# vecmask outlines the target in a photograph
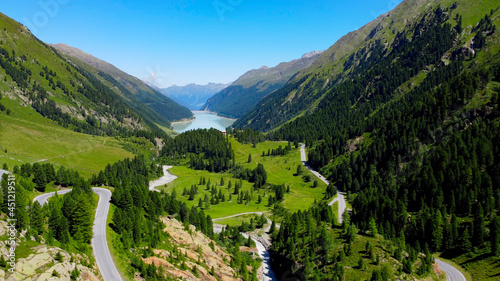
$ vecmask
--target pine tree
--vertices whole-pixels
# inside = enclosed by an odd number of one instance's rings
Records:
[[[0,267],[5,268],[7,265],[7,261],[5,259],[3,254],[1,255],[0,256]]]
[[[463,233],[461,239],[460,247],[463,252],[468,253],[471,251],[472,246],[470,241],[470,237],[468,228],[466,228]]]
[[[297,167],[296,174],[298,176],[302,175],[302,166],[300,163]]]
[[[30,228],[40,235],[42,234],[43,230],[43,226],[44,220],[41,206],[38,201],[35,201],[32,206],[30,210]]]
[[[369,227],[370,233],[373,237],[377,237],[378,236],[378,232],[376,222],[374,218],[372,217],[370,217],[369,223]]]
[[[459,224],[457,216],[454,214],[452,214],[451,223],[451,234],[453,241],[458,241],[459,237],[459,231],[458,233]]]
[[[23,229],[27,228],[29,221],[29,215],[27,211],[29,200],[28,192],[23,188],[17,188],[16,191],[15,205],[16,207],[14,211],[14,216],[16,220],[16,228],[19,229]]]
[[[60,224],[60,236],[59,241],[63,244],[67,244],[69,241],[69,229],[68,220],[63,216],[61,216],[59,226]]]
[[[443,238],[443,221],[442,216],[440,211],[438,210],[433,218],[432,223],[432,246],[434,250],[438,251],[441,249]]]
[[[403,262],[403,268],[404,272],[408,273],[406,274],[411,274],[413,270],[412,267],[413,267],[412,265],[412,261],[411,263],[410,259],[405,259]]]
[[[123,227],[123,222],[120,208],[116,208],[113,214],[113,218],[112,219],[115,231],[119,234],[122,233]]]
[[[97,185],[100,186],[105,185],[107,181],[106,177],[103,171],[101,170],[99,173],[99,174],[97,178]]]
[[[8,179],[8,174],[3,174],[1,181],[1,185],[2,193],[1,191],[2,198],[1,203],[2,203],[1,207],[1,211],[4,213],[8,213],[8,194],[9,196],[8,189],[8,184],[7,177]]]
[[[63,255],[62,257],[61,252],[57,252],[54,258],[54,260],[59,261],[57,262],[62,262],[63,260]]]
[[[474,236],[473,240],[475,245],[479,247],[484,243],[485,222],[483,209],[481,205],[479,203],[477,207],[477,212],[476,212],[473,224],[474,226],[474,230],[473,232]]]
[[[89,201],[83,193],[76,196],[75,205],[73,206],[72,215],[69,220],[72,227],[73,231],[72,233],[76,234],[78,231],[82,237],[82,243],[90,243],[92,236],[92,229],[93,223],[92,208]]]
[[[41,192],[45,192],[47,180],[45,173],[45,172],[41,166],[39,165],[34,165],[34,177],[33,181],[34,181],[36,185],[36,189]]]
[[[365,269],[365,265],[364,260],[361,256],[358,261],[358,269],[362,270],[364,271]]]

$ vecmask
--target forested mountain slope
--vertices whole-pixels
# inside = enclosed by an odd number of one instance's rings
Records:
[[[299,71],[312,65],[318,58],[322,52],[314,51],[301,56],[303,57],[289,62],[283,62],[274,67],[263,67],[248,71],[229,86],[213,96],[207,102],[201,109],[217,112],[220,115],[233,118],[238,118],[254,107],[265,96],[280,88],[295,74]]]
[[[408,0],[403,2],[392,11],[381,16],[358,30],[345,35],[321,55],[312,66],[301,71],[279,90],[261,100],[252,110],[235,122],[234,127],[244,127],[264,131],[272,130],[291,120],[303,115],[308,115],[316,111],[321,106],[321,102],[325,97],[334,96],[338,93],[332,90],[337,85],[363,73],[370,67],[367,63],[380,65],[378,56],[385,56],[391,52],[395,57],[399,54],[392,48],[402,42],[396,37],[406,30],[415,28],[416,22],[420,21],[421,13],[440,4],[450,6],[457,1],[438,1]],[[475,34],[472,28],[484,14],[497,7],[494,1],[486,1],[480,5],[467,1],[458,1],[456,13],[464,13],[462,24],[463,32],[454,43],[454,51],[462,47],[467,48]],[[365,94],[370,95],[376,90],[373,86],[374,82],[381,81],[394,74],[390,71],[398,71],[398,60],[386,70],[385,76],[377,76],[370,78],[370,87],[361,90],[359,95]],[[421,71],[433,70],[421,68],[432,65],[431,61],[426,61],[413,70],[400,79],[402,85]],[[453,26],[456,25],[456,19],[448,17],[447,22]],[[412,60],[417,57],[409,58],[418,53],[406,53],[407,59]],[[384,93],[391,93],[394,89],[384,89]],[[407,39],[411,40],[412,34],[406,34]],[[351,106],[357,101],[351,101]],[[448,58],[451,56],[447,55],[442,58]],[[405,87],[399,90],[405,91]],[[443,43],[438,40],[437,44]]]
[[[148,114],[131,107],[126,101],[109,86],[102,82],[100,78],[83,68],[64,58],[53,48],[45,44],[32,35],[26,27],[0,13],[0,89],[2,96],[8,98],[25,107],[31,107],[44,117],[54,120],[63,127],[79,132],[96,135],[108,135],[147,136],[151,139],[162,132],[153,122],[159,121],[151,118]],[[168,125],[168,121],[164,119],[164,123]]]
[[[498,93],[500,89],[500,40],[497,27],[500,23],[499,1],[429,1],[405,1],[395,9],[357,31],[346,36],[325,52],[312,67],[302,72],[279,90],[263,99],[255,109],[237,121],[234,125],[269,131],[268,138],[307,142],[309,149],[309,163],[318,169],[348,195],[353,207],[352,223],[363,232],[380,234],[397,245],[394,254],[408,273],[417,270],[411,266],[418,256],[411,253],[440,252],[465,266],[477,281],[497,277],[498,257],[500,250],[500,220],[497,213],[500,208],[500,115]],[[289,228],[283,228],[283,238],[276,237],[276,251],[283,260],[281,265],[299,263],[307,268],[321,263],[318,256],[309,257],[303,253],[290,254],[287,249],[303,247],[300,241],[287,240],[288,234],[300,231],[292,221]],[[316,271],[336,270],[332,267],[319,265]],[[323,220],[316,217],[318,225]]]
[[[192,113],[186,108],[178,104],[170,98],[166,97],[156,90],[147,85],[139,79],[124,72],[112,65],[78,49],[64,44],[50,45],[66,56],[73,62],[91,73],[105,84],[119,93],[128,105],[144,114],[153,121],[164,126],[169,127],[169,122],[177,121],[193,117]]]

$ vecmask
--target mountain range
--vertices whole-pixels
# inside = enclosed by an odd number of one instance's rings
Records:
[[[325,51],[306,54],[299,60],[249,71],[207,100],[202,109],[238,119],[225,135],[216,130],[192,130],[170,139],[165,133],[171,121],[192,118],[191,112],[143,82],[77,49],[63,45],[50,46],[35,38],[27,28],[0,13],[0,157],[17,165],[12,171],[19,179],[17,198],[20,228],[29,230],[25,243],[34,236],[72,250],[90,253],[89,244],[93,218],[90,186],[112,186],[109,232],[119,268],[129,279],[162,280],[184,276],[206,280],[223,279],[255,280],[260,262],[253,254],[252,241],[239,235],[270,215],[270,229],[252,232],[268,243],[272,267],[280,280],[377,280],[441,279],[434,257],[449,259],[466,269],[469,280],[497,280],[500,275],[500,60],[500,3],[496,0],[405,0],[391,11],[341,38]],[[27,201],[39,190],[72,186],[77,192],[57,198],[47,211]],[[191,93],[225,86],[210,84],[205,87],[194,85],[169,89],[169,95],[189,97],[185,104],[196,106],[202,99]],[[163,192],[149,192],[148,181],[163,176],[172,180],[166,169],[183,179],[158,186]],[[75,166],[86,178],[56,162],[80,155]],[[212,216],[226,219],[228,227],[220,226],[220,233],[215,234]],[[345,196],[351,210],[343,214],[334,207]],[[91,160],[99,162],[98,172],[87,165]],[[7,199],[2,199],[2,212],[7,214]],[[257,211],[262,217],[249,218],[249,211]],[[38,157],[50,149],[52,156]],[[140,155],[134,159],[121,160],[133,154]],[[84,154],[95,147],[93,154]]]
[[[3,94],[23,105],[34,109],[43,116],[53,120],[62,126],[78,132],[101,135],[133,134],[137,135],[152,132],[163,133],[156,125],[170,128],[170,122],[193,117],[191,112],[160,93],[155,91],[137,79],[126,74],[109,64],[99,60],[77,49],[62,45],[49,46],[34,37],[26,27],[1,14],[0,22],[4,27],[0,34],[1,42],[0,46],[3,82],[1,89]],[[63,52],[74,56],[62,54]]]
[[[126,101],[128,105],[140,111],[156,122],[168,127],[169,123],[165,121],[177,121],[192,118],[192,113],[184,107],[179,105],[171,99],[162,95],[159,91],[148,85],[141,80],[126,73],[109,63],[101,60],[76,48],[63,44],[53,44],[52,46],[65,56],[69,60],[73,62],[93,74],[105,84],[112,88]]]
[[[496,27],[500,24],[500,5],[499,1],[407,0],[359,29],[344,36],[328,49],[309,67],[301,70],[282,87],[265,97],[252,109],[234,123],[233,127],[264,132],[267,139],[305,143],[308,151],[307,162],[344,192],[354,208],[351,220],[361,231],[376,237],[380,234],[397,245],[393,256],[402,264],[400,272],[413,273],[416,256],[411,253],[436,252],[463,265],[475,276],[472,280],[497,280],[499,275],[496,269],[500,247],[500,220],[497,214],[500,205],[492,203],[500,192],[500,110],[498,97],[500,90],[500,37]],[[284,235],[273,242],[277,268],[294,270],[298,267],[318,280],[345,276],[325,256],[324,265],[316,266],[308,254],[289,254],[298,244],[302,248],[307,238],[299,242]],[[283,233],[308,232],[303,228],[294,226],[299,220],[291,220]],[[388,280],[382,273],[374,272],[370,280]],[[428,267],[422,255],[422,273]],[[409,254],[407,258],[401,258],[400,253]],[[358,267],[363,268],[362,257]],[[489,270],[481,269],[487,263]]]
[[[281,63],[274,67],[270,67],[264,66],[258,69],[251,70],[240,76],[237,80],[227,87],[210,98],[202,108],[204,110],[212,111],[222,116],[233,118],[239,118],[248,111],[254,108],[261,99],[267,95],[280,88],[295,74],[299,71],[312,65],[319,56],[323,53],[320,51],[314,51],[303,55],[300,59]]]
[[[209,83],[206,85],[190,84],[183,86],[178,86],[174,85],[167,88],[159,89],[159,91],[168,97],[191,110],[200,110],[210,97],[217,93],[228,86],[228,84],[216,83]]]

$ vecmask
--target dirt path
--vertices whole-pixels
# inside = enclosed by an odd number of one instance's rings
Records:
[[[162,186],[171,182],[178,178],[176,177],[178,176],[173,175],[168,172],[168,169],[172,168],[172,166],[162,165],[164,176],[156,180],[152,181],[150,181],[149,186],[149,188],[150,190],[159,192],[159,190],[155,188],[161,186]]]

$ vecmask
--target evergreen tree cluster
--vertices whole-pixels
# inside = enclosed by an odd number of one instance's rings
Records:
[[[28,87],[30,81],[30,77],[32,73],[30,69],[26,68],[21,61],[16,60],[16,54],[13,49],[11,54],[4,48],[0,47],[0,65],[12,79],[14,81],[18,84],[20,88],[25,89]]]
[[[244,223],[240,226],[227,226],[216,236],[217,242],[221,245],[225,246],[228,250],[232,257],[230,261],[230,266],[237,271],[240,277],[244,280],[252,281],[257,280],[257,273],[258,265],[250,254],[249,252],[240,252],[240,244],[248,247],[252,247],[256,246],[250,236],[246,239],[241,235],[242,229],[250,229],[253,227],[247,225]],[[252,266],[252,272],[249,272],[247,266]]]
[[[27,163],[19,167],[15,165],[13,172],[16,177],[16,206],[15,210],[16,226],[19,231],[28,229],[28,237],[33,236],[38,240],[40,235],[44,236],[49,244],[55,239],[64,245],[68,245],[71,241],[76,241],[80,250],[85,251],[92,238],[93,212],[97,204],[93,199],[93,193],[90,187],[90,183],[81,177],[77,172],[65,169],[62,165],[56,173],[53,165],[48,163],[36,163],[32,165]],[[36,188],[43,193],[48,183],[71,188],[73,189],[63,197],[56,195],[43,207],[37,202],[29,202],[28,192]],[[2,182],[2,212],[8,213],[8,186],[6,176]]]
[[[255,189],[259,189],[265,186],[267,182],[267,172],[264,167],[263,164],[259,163],[256,168],[252,170],[252,169],[245,168],[239,165],[235,166],[231,171],[233,173],[233,177],[240,179],[249,181],[254,183],[254,187]]]
[[[104,185],[116,187],[127,186],[142,186],[149,187],[149,180],[163,176],[163,171],[161,167],[147,161],[145,157],[142,155],[131,159],[127,158],[114,164],[108,164],[103,171],[93,175],[91,179],[92,184],[97,186]],[[123,191],[121,190],[117,192]]]
[[[191,168],[198,170],[206,170],[212,172],[219,172],[229,170],[234,164],[234,152],[228,139],[219,131],[213,128],[211,129],[201,129],[185,132],[173,139],[169,139],[165,140],[165,145],[161,152],[162,159],[166,162],[171,162],[172,159],[189,157]]]
[[[186,203],[179,201],[176,197],[176,192],[169,194],[149,191],[147,186],[148,178],[158,176],[161,170],[154,165],[148,164],[146,159],[142,157],[137,157],[132,160],[127,159],[107,166],[105,170],[94,176],[93,180],[102,181],[115,188],[110,202],[117,207],[112,215],[112,227],[120,236],[121,245],[114,245],[118,247],[123,247],[130,256],[132,266],[140,272],[143,278],[156,278],[156,280],[172,280],[165,276],[161,268],[146,264],[134,253],[141,249],[152,249],[159,246],[160,241],[168,239],[163,231],[162,222],[158,221],[160,216],[168,215],[177,218],[188,230],[188,225],[194,225],[196,229],[231,250],[234,255],[231,262],[236,268],[240,268],[239,273],[245,280],[253,280],[246,267],[252,260],[251,255],[239,253],[239,246],[247,241],[240,235],[237,227],[235,231],[228,227],[220,235],[214,235],[212,218],[204,213],[203,208],[194,206],[189,208]],[[213,198],[217,198],[222,191],[204,178],[200,178],[200,185],[206,184],[211,190]],[[186,269],[184,255],[177,251],[176,258],[170,261],[174,264],[181,263],[181,269]],[[198,187],[195,185],[186,190],[186,196],[190,196],[192,192],[196,193]],[[150,250],[144,250],[143,256],[151,256]]]
[[[191,224],[195,225],[197,229],[204,233],[209,237],[213,237],[213,228],[210,216],[206,216],[202,210],[198,211],[196,207],[190,208],[185,204],[177,200],[173,195],[155,192],[150,192],[148,188],[150,179],[159,176],[162,171],[158,166],[152,164],[148,164],[146,158],[139,156],[131,160],[129,158],[107,166],[105,170],[94,176],[92,180],[98,183],[102,181],[115,188],[110,202],[117,207],[113,215],[113,228],[121,237],[122,246],[126,249],[140,247],[143,245],[148,245],[153,248],[157,246],[163,236],[162,224],[159,220],[160,216],[166,214],[174,215],[177,214],[177,218],[186,225]]]
[[[352,224],[373,236],[381,235],[399,245],[395,255],[402,264],[402,271],[423,274],[431,268],[430,252],[441,251],[454,255],[471,252],[499,254],[498,213],[500,198],[500,146],[499,129],[500,111],[499,102],[500,62],[497,56],[484,55],[489,59],[478,60],[463,52],[471,52],[455,44],[463,30],[449,24],[450,9],[439,9],[428,12],[418,21],[409,24],[405,31],[397,33],[389,48],[381,42],[372,40],[346,60],[343,73],[335,77],[328,76],[328,70],[304,76],[300,81],[292,81],[282,89],[262,100],[262,108],[255,110],[261,113],[267,110],[277,112],[272,102],[278,102],[293,89],[310,93],[309,97],[324,95],[314,112],[302,116],[269,133],[268,138],[279,140],[304,141],[309,148],[308,164],[328,175],[331,182],[348,194],[353,204]],[[287,120],[284,112],[300,111],[302,100],[280,108],[280,117],[248,115],[253,120],[249,127],[268,130]],[[288,262],[281,265],[288,269],[296,268],[297,262],[308,272],[311,262],[289,254],[297,243],[285,243],[293,233],[290,229],[276,245],[276,252],[286,257]],[[484,36],[476,50],[477,55],[488,49],[489,38],[496,30],[490,15],[484,17],[474,28],[471,35]],[[370,140],[353,153],[346,144],[368,132]],[[381,270],[373,273],[372,281],[389,279]],[[422,268],[413,268],[419,256],[421,260]],[[333,184],[325,196],[330,198],[334,191]],[[279,231],[286,231],[288,224],[283,223]],[[289,227],[308,220],[304,219],[292,223]],[[457,25],[461,24],[461,16],[457,15]],[[325,86],[327,76],[330,82]],[[298,249],[304,249],[300,243]]]
[[[380,116],[371,114],[380,107],[393,99],[392,93],[403,83],[410,79],[429,64],[433,64],[441,66],[436,72],[431,72],[426,80],[430,82],[438,80],[435,84],[453,76],[460,70],[461,64],[457,63],[446,66],[441,61],[441,56],[452,47],[456,33],[448,25],[436,20],[434,16],[430,18],[424,18],[413,28],[405,32],[398,33],[395,38],[394,47],[390,50],[384,48],[381,42],[375,42],[358,52],[362,53],[361,63],[349,74],[349,78],[334,84],[329,90],[330,92],[320,104],[317,111],[313,114],[295,120],[285,125],[274,134],[274,138],[304,141],[310,148],[316,140],[323,140],[314,149],[309,151],[308,163],[317,169],[327,165],[334,156],[346,153],[346,142],[376,128],[385,128],[373,116]],[[408,107],[417,107],[423,104],[406,100],[396,105],[404,104]],[[382,108],[402,113],[403,109],[393,105]],[[411,40],[407,39],[410,34],[415,34]],[[401,115],[391,121],[396,122]]]
[[[233,135],[240,143],[245,144],[250,143],[255,145],[261,142],[267,141],[266,140],[266,136],[260,132],[259,131],[255,131],[251,129],[234,129],[230,131]]]
[[[483,18],[480,21],[473,29],[472,31],[477,33],[476,34],[473,39],[473,45],[474,49],[480,50],[481,49],[486,45],[486,39],[492,34],[496,31],[496,26],[492,23],[491,18],[490,18],[493,12],[489,15],[487,15]]]
[[[289,141],[287,146],[284,147],[284,149],[281,145],[276,149],[269,149],[266,155],[265,151],[262,152],[262,156],[284,156],[289,153],[292,149],[291,142]]]
[[[273,241],[271,248],[274,256],[273,260],[273,266],[279,276],[287,271],[302,272],[305,279],[316,280],[313,278],[319,278],[322,280],[327,277],[333,280],[343,280],[344,270],[341,264],[345,256],[338,256],[334,254],[333,250],[335,243],[333,234],[330,228],[338,227],[338,222],[332,210],[324,201],[315,205],[307,210],[285,215],[281,224],[280,229],[276,228],[271,234]],[[328,270],[326,270],[326,265],[328,265]]]

